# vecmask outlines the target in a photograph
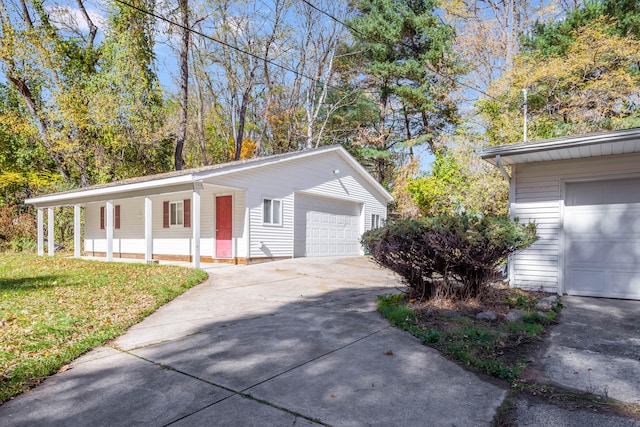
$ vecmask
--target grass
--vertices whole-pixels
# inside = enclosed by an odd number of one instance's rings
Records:
[[[462,365],[507,382],[509,386],[509,393],[491,424],[498,427],[516,425],[517,417],[513,403],[522,398],[533,404],[550,404],[571,411],[579,410],[604,413],[640,421],[640,409],[637,405],[621,403],[592,393],[566,389],[538,383],[535,370],[525,372],[528,363],[537,356],[545,329],[555,322],[562,305],[558,304],[552,311],[540,312],[535,308],[536,301],[544,294],[505,287],[495,286],[481,300],[455,301],[442,299],[419,303],[407,299],[404,294],[387,295],[378,297],[378,309],[391,324],[407,331],[422,340],[424,344],[437,349]],[[501,319],[496,321],[477,320],[474,314],[488,309],[498,313]],[[522,310],[523,318],[509,323],[502,318],[512,309]],[[452,310],[459,314],[452,316]]]
[[[524,313],[522,319],[513,322],[477,320],[474,315],[481,309],[476,306],[470,308],[458,303],[457,311],[461,316],[446,315],[449,310],[410,304],[403,293],[378,297],[378,309],[392,324],[405,330],[422,340],[424,344],[435,348],[462,364],[501,379],[512,381],[520,377],[530,356],[528,345],[541,336],[547,326],[555,321],[557,314],[554,310],[540,315],[534,308],[536,300],[535,296],[521,295],[524,291],[507,289],[501,289],[499,302],[505,312],[512,308],[521,309]],[[492,301],[492,309],[496,310],[496,301]]]
[[[39,383],[43,378],[60,370],[73,359],[108,340],[116,337],[164,304],[207,277],[205,271],[179,267],[136,264],[110,263],[64,258],[2,253],[0,257],[0,403]]]

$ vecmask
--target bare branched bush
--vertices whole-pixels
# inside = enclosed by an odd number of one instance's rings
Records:
[[[29,248],[35,244],[36,234],[36,226],[34,216],[28,213],[22,212],[14,205],[6,205],[0,207],[0,250],[21,250]]]

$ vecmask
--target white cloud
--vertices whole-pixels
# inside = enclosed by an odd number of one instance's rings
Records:
[[[50,16],[53,23],[63,29],[79,33],[87,33],[89,30],[89,25],[80,9],[74,6],[58,4],[49,8]],[[107,20],[101,11],[96,8],[84,6],[87,14],[95,26],[101,29],[106,25]]]

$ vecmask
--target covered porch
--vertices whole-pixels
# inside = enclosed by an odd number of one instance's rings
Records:
[[[109,185],[39,197],[26,201],[37,208],[37,254],[44,257],[46,245],[47,254],[52,257],[55,252],[55,222],[56,210],[73,208],[73,256],[79,258],[84,256],[97,257],[110,261],[117,259],[134,259],[149,263],[156,263],[160,261],[187,262],[198,269],[202,263],[243,263],[248,224],[248,212],[246,198],[246,191],[201,180],[192,182],[191,177],[180,177],[141,183],[132,182],[117,186]],[[218,227],[223,216],[225,229]],[[226,202],[226,206],[220,206],[221,202]]]

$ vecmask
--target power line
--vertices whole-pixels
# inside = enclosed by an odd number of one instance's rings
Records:
[[[301,1],[317,11],[325,15],[336,22],[342,25],[350,31],[355,32],[364,37],[368,37],[369,36],[357,28],[337,18],[328,12],[316,6],[307,0],[301,0]],[[472,86],[440,72],[433,68],[434,67],[429,67],[431,72],[442,77],[451,81],[459,85],[478,92],[486,96],[487,97],[495,100],[496,98],[490,95],[481,89],[476,86]]]
[[[134,5],[123,0],[115,0],[116,2],[135,10],[153,17],[176,27],[180,28],[214,42],[261,61],[309,80],[324,86],[340,91],[344,91],[344,89],[334,86],[319,79],[305,74],[299,71],[278,63],[266,58],[261,57],[253,53],[203,33],[199,31],[176,22],[156,13],[150,11]],[[339,19],[324,10],[317,7],[307,0],[300,0],[309,6],[350,30],[358,33],[363,36],[367,36],[363,32]],[[473,87],[441,73],[434,69],[430,69],[433,73],[460,85],[479,92],[490,98],[495,99],[495,98],[476,87]]]
[[[266,58],[261,57],[253,53],[213,37],[205,34],[200,31],[185,26],[169,19],[163,16],[131,4],[123,0],[115,0],[116,2],[165,22],[169,24],[205,38],[209,40],[254,58],[260,61],[262,61],[281,69],[292,73],[300,77],[303,77],[309,80],[336,90],[341,90],[340,88],[333,86],[318,79],[307,75],[291,68],[275,62]]]
[[[358,29],[337,18],[333,15],[326,11],[316,6],[307,0],[301,0],[301,1],[317,11],[325,15],[333,20],[338,23],[342,25],[349,30],[352,31],[356,32],[363,36],[367,36],[365,34]]]

